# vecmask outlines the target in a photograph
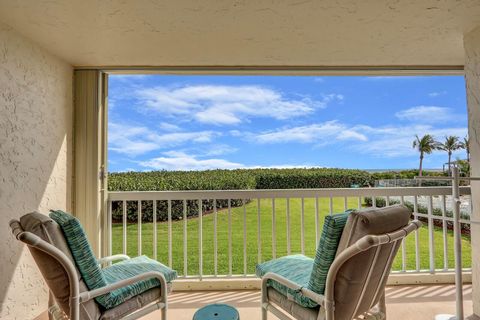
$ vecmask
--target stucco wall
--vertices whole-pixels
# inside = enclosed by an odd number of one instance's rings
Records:
[[[50,208],[70,209],[72,176],[72,77],[73,71],[72,67],[20,35],[9,27],[0,23],[0,239],[0,319],[32,319],[46,309],[48,294],[42,279],[27,249],[13,239],[8,226],[8,221],[33,210],[40,210],[47,213]]]

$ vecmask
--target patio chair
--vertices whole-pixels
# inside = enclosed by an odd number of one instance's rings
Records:
[[[257,275],[262,277],[262,319],[266,320],[268,310],[281,319],[291,319],[285,313],[301,320],[345,320],[361,318],[366,319],[386,319],[385,287],[393,260],[403,239],[410,233],[422,226],[419,221],[410,221],[411,211],[403,206],[397,205],[378,209],[370,209],[345,213],[326,217],[315,260],[301,255],[288,256],[266,262],[257,266]]]
[[[167,296],[171,288],[171,281],[176,278],[176,272],[158,262],[144,256],[133,258],[123,255],[116,255],[96,260],[78,220],[67,214],[60,211],[50,213],[52,218],[37,212],[30,213],[21,217],[20,221],[14,220],[10,221],[10,225],[13,235],[20,241],[27,245],[50,290],[50,294],[66,318],[73,320],[97,320],[136,319],[155,310],[161,309],[162,319],[166,319],[167,303]],[[100,267],[115,261],[120,261],[104,268]],[[76,238],[71,240],[73,234]]]

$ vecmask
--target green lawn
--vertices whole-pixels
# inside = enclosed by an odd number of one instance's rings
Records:
[[[242,207],[231,209],[232,229],[232,268],[233,274],[244,274],[243,239],[244,212]],[[254,273],[258,255],[257,224],[257,200],[246,205],[247,261],[247,274]],[[218,274],[228,274],[228,210],[219,210],[217,220],[218,258]],[[262,262],[272,258],[272,210],[271,199],[261,200],[261,246]],[[213,214],[203,215],[203,275],[209,275],[214,273],[214,259]],[[187,237],[188,275],[195,275],[199,273],[198,218],[194,218],[187,221]],[[286,214],[286,199],[277,199],[275,203],[276,229],[276,257],[287,255]],[[313,258],[316,246],[315,233],[315,218],[314,199],[305,199],[304,223],[305,227],[305,254]],[[301,229],[301,199],[290,199],[291,253],[301,253],[301,241],[300,237]],[[183,221],[174,221],[172,225],[173,251],[173,267],[183,276]],[[167,223],[157,223],[157,244],[158,260],[168,265],[168,244]],[[429,261],[428,229],[424,226],[419,231],[420,263],[421,269],[429,269]],[[153,253],[153,223],[143,223],[142,228],[142,253],[151,257]],[[441,228],[436,228],[434,233],[435,253],[435,268],[443,268],[443,238]],[[127,228],[127,235],[128,243],[127,254],[131,256],[137,256],[137,224],[129,224]],[[414,233],[406,239],[406,253],[407,269],[415,269],[415,244]],[[122,253],[122,224],[113,224],[113,254]],[[471,247],[469,237],[463,237],[463,255],[464,267],[470,267],[471,261]],[[329,212],[328,199],[320,199],[320,220],[320,233],[324,218]],[[449,267],[453,268],[453,234],[448,232],[448,255]],[[344,204],[343,198],[333,200],[334,212],[342,212]],[[393,268],[397,270],[401,270],[401,249],[396,258]],[[355,209],[358,202],[357,198],[348,199],[348,206]]]

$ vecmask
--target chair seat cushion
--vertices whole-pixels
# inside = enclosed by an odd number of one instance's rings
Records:
[[[161,291],[159,287],[155,287],[126,301],[119,305],[114,308],[104,311],[100,317],[94,319],[103,320],[114,320],[121,319],[126,316],[154,302],[157,302],[161,297]],[[171,284],[167,284],[167,292],[171,292]]]
[[[324,319],[325,313],[325,309],[318,306],[314,308],[307,308],[300,305],[295,302],[290,300],[281,293],[270,286],[267,290],[269,301],[274,303],[279,306],[285,311],[289,314],[293,316],[294,319],[303,320],[313,320]]]
[[[163,274],[167,282],[169,283],[177,277],[176,271],[171,269],[157,261],[156,261],[145,256],[141,256],[131,259],[122,261],[122,262],[114,264],[112,266],[102,269],[103,274],[108,284],[112,284],[121,280],[127,279],[146,272],[153,271],[157,271]],[[153,288],[160,286],[159,280],[155,278],[144,280],[112,291],[108,294],[97,297],[96,301],[106,309],[110,309],[128,300]]]
[[[303,255],[291,255],[268,261],[256,266],[256,276],[263,277],[266,273],[271,272],[280,275],[293,282],[299,285],[299,286],[308,287],[308,284],[312,270],[313,264],[313,259],[310,258]],[[269,280],[267,284],[288,298],[305,307],[310,308],[318,307],[318,304],[312,300],[302,295],[301,293],[291,289],[273,280]]]

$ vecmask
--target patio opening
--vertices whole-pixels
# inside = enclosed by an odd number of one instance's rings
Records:
[[[420,283],[453,282],[452,189],[443,181],[420,183],[412,178],[419,174],[445,176],[454,162],[459,166],[463,175],[469,175],[469,162],[464,78],[460,76],[323,76],[126,75],[113,74],[109,76],[108,145],[108,175],[107,251],[112,254],[147,255],[177,270],[181,279],[250,278],[252,282],[242,282],[243,288],[256,288],[255,264],[297,252],[314,258],[325,216],[350,209],[405,204],[425,225],[405,240],[394,262],[390,283]],[[462,205],[463,264],[468,280],[471,264],[470,226],[469,219],[471,209],[470,188],[464,185],[461,189]],[[423,151],[425,140],[426,135],[432,139]]]

